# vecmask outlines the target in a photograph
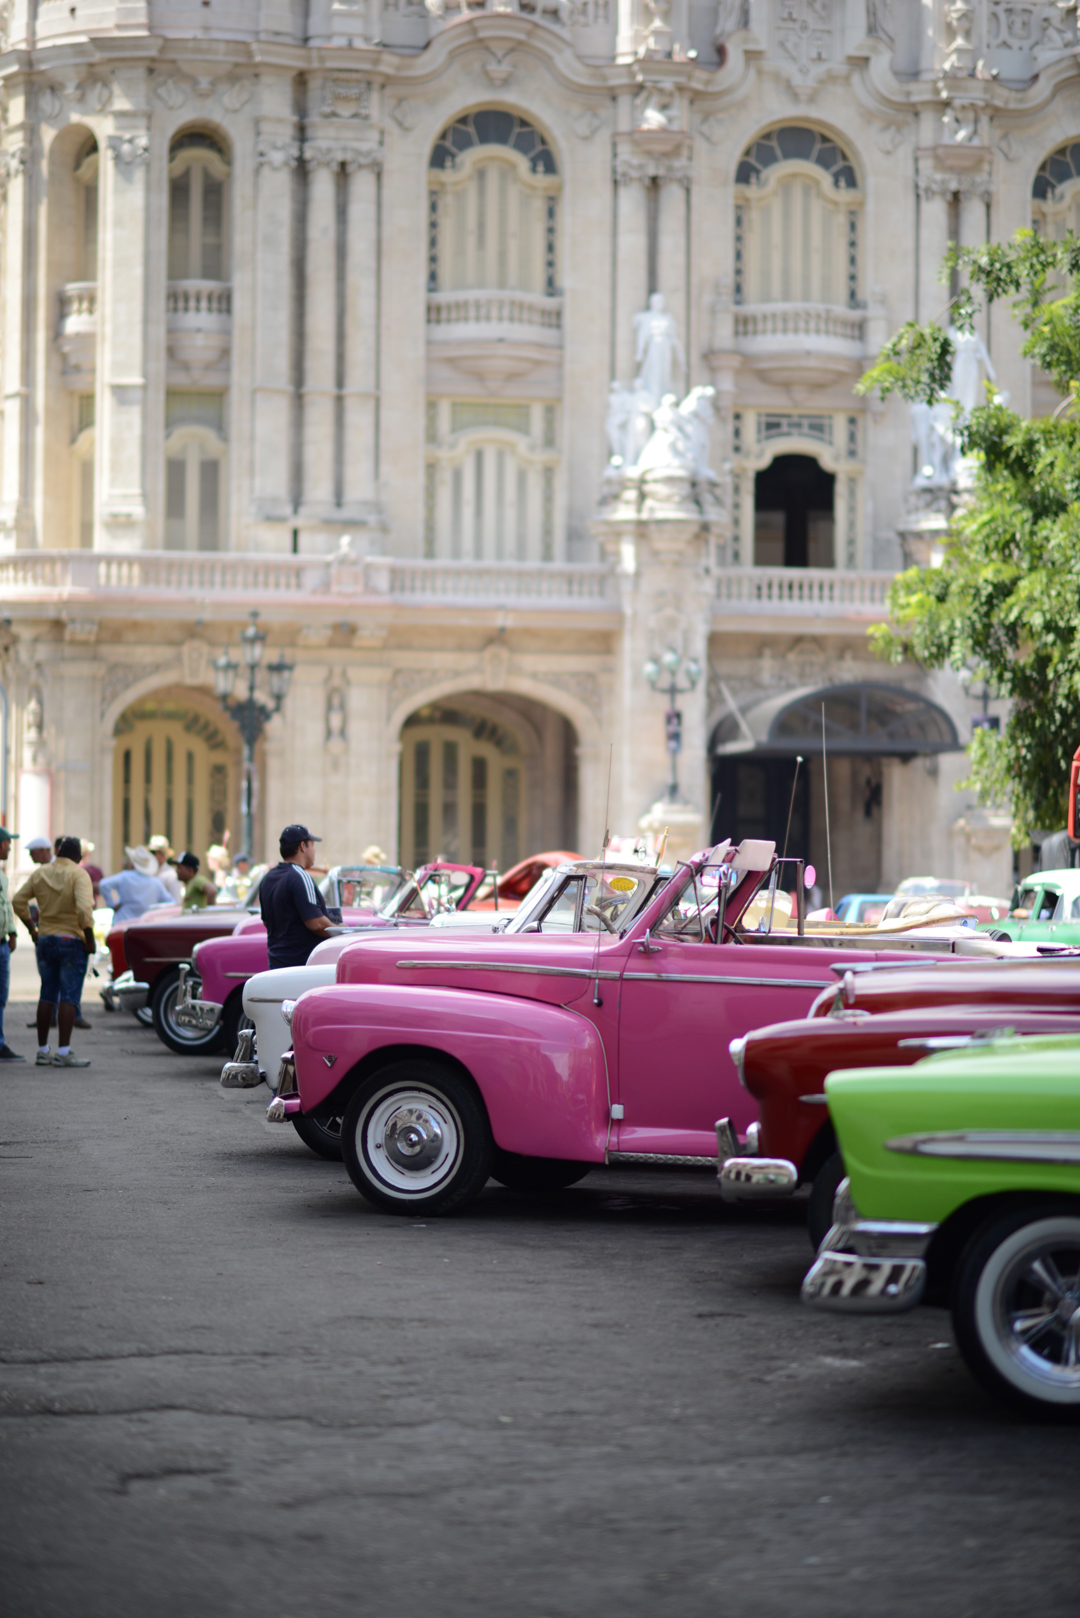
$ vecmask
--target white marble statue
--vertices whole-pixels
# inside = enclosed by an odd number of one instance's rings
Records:
[[[665,309],[663,294],[653,293],[649,299],[649,308],[634,316],[636,347],[635,359],[639,371],[634,386],[649,394],[657,404],[672,390],[673,362],[677,362],[680,371],[685,371],[685,358],[678,336],[675,318]]]
[[[962,419],[967,420],[974,409],[987,403],[979,367],[984,367],[989,380],[996,381],[996,374],[988,352],[980,336],[974,331],[962,332],[951,326],[947,332],[954,349],[949,395],[961,408]]]
[[[635,471],[641,474],[680,474],[708,481],[715,479],[708,465],[708,444],[709,426],[712,420],[712,403],[715,393],[713,387],[696,387],[679,404],[674,393],[667,394],[653,415],[653,432],[637,461]]]
[[[634,467],[653,431],[653,416],[656,405],[654,398],[636,381],[632,387],[628,388],[618,383],[612,383],[609,394],[606,429],[610,450],[609,470],[628,471]]]
[[[920,401],[911,406],[912,439],[916,449],[916,469],[912,487],[928,489],[946,489],[957,483],[961,454],[958,431],[974,409],[986,403],[982,372],[995,382],[996,376],[988,351],[978,334],[950,327],[948,332],[954,351],[948,395],[932,406]]]

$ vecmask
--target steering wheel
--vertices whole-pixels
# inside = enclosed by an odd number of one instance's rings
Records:
[[[590,904],[585,907],[584,914],[596,916],[609,933],[618,934],[618,928],[604,912],[595,904]]]

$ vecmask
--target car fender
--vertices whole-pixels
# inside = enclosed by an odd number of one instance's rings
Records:
[[[606,1057],[599,1034],[589,1019],[564,1008],[499,994],[383,984],[333,985],[308,991],[293,1011],[293,1044],[302,1112],[314,1111],[354,1070],[373,1071],[381,1052],[430,1050],[468,1071],[485,1102],[496,1145],[522,1155],[602,1162],[607,1144],[609,1109]]]
[[[280,1013],[284,1000],[295,1000],[312,988],[330,985],[335,982],[336,968],[335,963],[309,964],[270,969],[251,976],[243,986],[243,1010],[255,1027],[255,1056],[258,1067],[272,1091],[277,1088],[281,1058],[292,1043],[292,1032]]]
[[[193,964],[201,982],[200,998],[223,1005],[234,990],[255,974],[268,969],[268,951],[265,931],[261,934],[252,933],[205,940],[196,945],[193,954]]]

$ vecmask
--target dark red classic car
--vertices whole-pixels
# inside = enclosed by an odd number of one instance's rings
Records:
[[[759,1104],[759,1121],[749,1129],[742,1152],[725,1120],[718,1127],[721,1193],[730,1201],[791,1194],[800,1186],[810,1186],[808,1213],[811,1239],[816,1248],[830,1226],[833,1197],[844,1170],[825,1103],[824,1082],[829,1072],[856,1067],[910,1065],[936,1050],[956,1048],[1006,1029],[1019,1035],[1074,1033],[1080,1028],[1080,962],[1002,961],[987,963],[943,962],[890,970],[850,971],[818,996],[807,1018],[766,1026],[730,1043],[730,1051],[743,1085]]]
[[[143,1014],[140,1019],[148,1022],[154,997],[170,985],[174,994],[179,981],[179,965],[188,961],[197,942],[232,935],[238,926],[256,919],[259,911],[234,906],[214,905],[182,913],[179,906],[161,906],[137,919],[111,929],[106,940],[113,963],[113,982],[101,991],[106,1007]]]

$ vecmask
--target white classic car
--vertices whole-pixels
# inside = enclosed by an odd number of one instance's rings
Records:
[[[486,927],[494,934],[514,934],[524,932],[617,930],[627,924],[654,891],[657,880],[666,880],[656,866],[617,862],[576,861],[545,869],[517,911],[503,916],[493,912],[447,912],[432,919],[431,926],[453,931]],[[336,982],[339,955],[358,938],[355,931],[327,938],[316,946],[305,965],[267,970],[250,978],[243,988],[243,1010],[252,1027],[240,1030],[235,1056],[222,1068],[221,1083],[225,1088],[249,1088],[264,1082],[276,1093],[282,1056],[291,1045],[291,1032],[281,1009],[311,989]],[[340,1158],[339,1131],[298,1115],[291,1119],[300,1137],[317,1154],[334,1159]],[[584,904],[579,901],[581,871],[586,873]]]

